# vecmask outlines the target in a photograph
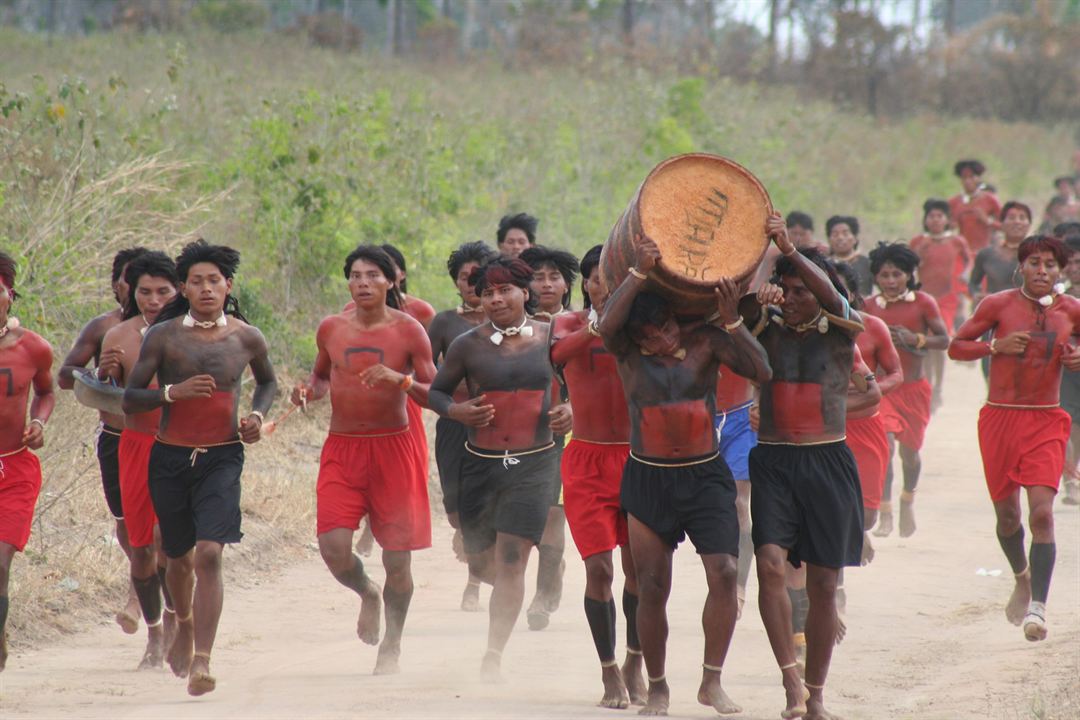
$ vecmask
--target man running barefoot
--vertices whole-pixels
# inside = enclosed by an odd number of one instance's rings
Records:
[[[231,293],[240,253],[226,246],[211,245],[200,239],[185,246],[175,261],[181,292],[160,314],[144,338],[137,363],[129,375],[122,406],[127,415],[163,409],[157,436],[150,454],[148,483],[167,561],[166,583],[176,611],[177,633],[166,658],[175,675],[188,678],[187,693],[198,696],[215,690],[216,680],[210,673],[210,657],[223,604],[222,554],[225,544],[241,541],[240,481],[245,453],[241,444],[259,441],[263,419],[273,401],[277,385],[262,334],[243,319]],[[247,367],[251,368],[256,385],[250,413],[238,422],[241,382]],[[156,376],[160,389],[148,387]]]
[[[598,327],[608,350],[615,356],[629,409],[631,450],[622,478],[621,503],[628,515],[629,537],[639,584],[637,626],[649,679],[648,699],[641,715],[667,715],[671,692],[665,677],[667,624],[666,604],[670,592],[673,551],[688,535],[704,565],[708,589],[702,620],[705,638],[704,663],[697,701],[725,715],[742,711],[721,688],[721,671],[734,630],[737,612],[737,582],[738,526],[735,482],[719,451],[713,424],[716,413],[715,392],[720,363],[758,383],[770,379],[770,370],[763,351],[747,331],[738,310],[738,286],[727,278],[717,285],[717,311],[705,320],[680,324],[667,300],[643,290],[645,280],[660,259],[660,250],[652,241],[637,237],[634,268],[607,300]]]
[[[853,367],[855,335],[862,330],[859,315],[850,309],[842,288],[824,257],[814,250],[797,250],[788,238],[782,219],[775,213],[769,218],[768,233],[784,256],[776,263],[776,284],[761,288],[748,318],[773,367],[773,378],[761,386],[759,439],[750,456],[751,508],[759,585],[759,609],[780,671],[787,701],[781,717],[832,718],[823,705],[823,692],[838,628],[836,589],[841,568],[860,565],[863,528],[862,502],[856,463],[844,440],[848,388]],[[809,605],[806,622],[805,689],[799,677],[792,634],[790,599],[784,582],[787,562],[796,567],[806,562]]]
[[[989,246],[993,230],[999,226],[998,217],[1002,209],[1000,202],[995,194],[981,179],[987,169],[978,159],[959,160],[954,167],[954,173],[961,183],[962,192],[950,198],[949,203],[952,226],[966,239],[972,251],[976,253]]]
[[[915,278],[920,262],[918,255],[906,245],[881,243],[870,254],[871,269],[880,292],[865,303],[864,312],[877,316],[888,325],[894,344],[899,352],[903,371],[903,383],[882,399],[880,410],[890,444],[890,456],[880,508],[880,525],[873,533],[881,538],[891,534],[893,527],[891,496],[893,475],[892,462],[893,451],[898,443],[903,473],[903,490],[900,496],[899,532],[901,537],[910,537],[916,529],[913,505],[921,468],[920,452],[931,415],[932,388],[926,377],[926,351],[948,348],[949,335],[935,300],[920,290]]]
[[[1063,242],[1050,236],[1033,236],[1021,243],[1018,251],[1023,287],[991,295],[979,305],[973,317],[963,324],[949,348],[950,357],[967,361],[990,355],[990,384],[987,405],[981,410],[978,423],[980,446],[987,483],[997,517],[997,537],[1015,576],[1015,586],[1005,611],[1009,622],[1022,626],[1026,639],[1037,642],[1047,637],[1046,604],[1056,553],[1054,534],[1053,501],[1060,483],[1071,419],[1058,405],[1062,369],[1080,372],[1080,350],[1069,341],[1080,328],[1080,300],[1057,292],[1054,287],[1069,256]],[[1021,488],[1026,491],[1032,540],[1029,554],[1025,557],[1024,531],[1021,516]],[[989,330],[993,333],[989,343],[978,339]]]
[[[463,244],[450,254],[446,267],[458,291],[461,302],[457,307],[438,313],[427,328],[433,357],[437,364],[441,364],[452,341],[458,336],[487,321],[480,299],[468,281],[474,269],[499,255],[485,243],[478,241]],[[440,416],[435,425],[435,455],[443,496],[443,503],[449,523],[455,530],[453,543],[460,560],[465,558],[463,550],[458,551],[462,541],[458,509],[458,500],[460,492],[460,470],[467,438],[467,428],[460,422]],[[470,572],[461,601],[461,609],[468,612],[480,612],[479,590],[482,579]],[[454,393],[454,402],[468,401],[468,390],[463,382]]]
[[[316,337],[318,354],[309,380],[292,391],[292,402],[298,405],[330,395],[332,407],[330,431],[322,451],[317,489],[318,540],[322,557],[336,580],[361,596],[361,610],[357,626],[358,637],[367,644],[378,644],[380,631],[380,589],[365,573],[361,561],[352,551],[353,533],[366,515],[375,539],[383,549],[386,585],[382,592],[386,618],[386,634],[380,648],[374,674],[398,673],[402,631],[414,588],[411,572],[411,551],[431,547],[431,528],[427,489],[427,466],[418,457],[406,407],[407,397],[426,405],[427,387],[434,375],[430,346],[422,325],[409,316],[386,305],[387,292],[396,292],[392,259],[377,246],[360,245],[345,260],[344,271],[355,306],[354,312],[331,315],[321,322]]]
[[[0,673],[4,670],[8,655],[6,625],[10,604],[8,592],[11,566],[15,553],[23,551],[30,536],[34,510],[42,482],[40,463],[31,451],[44,445],[44,429],[55,404],[51,374],[52,352],[50,345],[40,336],[21,326],[10,313],[15,294],[16,265],[12,257],[0,250],[0,387],[5,388],[0,394]],[[27,422],[27,406],[31,389],[34,397],[29,403],[30,418]]]
[[[902,365],[888,326],[879,317],[863,312],[865,303],[855,290],[857,279],[848,265],[840,263],[836,267],[837,274],[848,292],[847,296],[853,308],[858,311],[866,329],[856,337],[856,348],[880,391],[880,397],[860,409],[861,400],[853,397],[850,387],[845,431],[847,443],[855,459],[859,474],[864,510],[863,565],[870,563],[875,555],[868,531],[876,524],[890,456],[888,438],[880,411],[880,399],[901,385],[903,381]]]
[[[457,337],[451,344],[430,390],[430,407],[443,416],[468,426],[468,439],[460,473],[459,519],[471,569],[479,577],[493,580],[487,649],[481,668],[486,680],[499,681],[502,655],[523,603],[525,571],[531,548],[540,543],[551,503],[551,481],[558,459],[552,434],[565,434],[570,428],[570,409],[555,405],[552,396],[553,370],[549,355],[550,323],[528,319],[525,310],[533,270],[520,259],[503,257],[476,268],[470,279],[481,299],[488,321]],[[455,403],[453,395],[464,380],[469,391],[469,400]]]
[[[975,307],[987,295],[1018,287],[1018,268],[1017,251],[1020,244],[1028,235],[1032,224],[1032,215],[1029,206],[1015,201],[1009,201],[1003,207],[1000,215],[1003,235],[1002,242],[983,249],[976,254],[969,280],[969,290]]]
[[[113,258],[111,272],[112,292],[118,307],[94,318],[82,328],[71,350],[62,362],[57,378],[57,383],[61,389],[70,390],[74,388],[74,371],[83,369],[93,361],[97,365],[101,350],[101,342],[107,332],[123,320],[125,307],[131,292],[124,278],[125,270],[130,262],[147,251],[142,246],[120,250]],[[130,562],[131,551],[120,496],[118,454],[120,436],[124,427],[124,416],[99,411],[99,431],[96,442],[96,450],[106,503],[115,521],[115,532],[118,543]],[[115,614],[115,620],[125,633],[132,634],[137,631],[140,612],[139,602],[133,585],[129,583],[127,605]]]
[[[502,256],[509,258],[516,258],[526,249],[536,244],[536,234],[539,223],[538,219],[526,213],[520,213],[513,215],[505,215],[500,219],[496,233],[497,249]]]
[[[538,560],[536,593],[526,612],[527,621],[531,630],[542,630],[549,624],[550,616],[559,608],[565,569],[565,515],[562,503],[561,459],[566,437],[556,435],[554,439],[560,462],[552,479],[552,502],[542,540],[538,548]],[[535,245],[524,250],[519,257],[533,269],[534,273],[530,288],[530,304],[536,318],[552,321],[568,311],[578,267],[578,260],[568,252]],[[562,383],[557,379],[553,387],[553,396],[565,402],[565,391]]]
[[[626,401],[613,356],[604,348],[596,325],[607,297],[598,266],[603,246],[593,246],[580,262],[585,311],[562,314],[553,320],[552,362],[560,369],[566,383],[574,416],[574,434],[561,460],[566,516],[572,535],[586,568],[585,613],[601,664],[604,693],[599,706],[619,709],[645,702],[646,690],[641,672],[642,656],[636,628],[637,582],[628,542],[626,518],[619,505],[622,475],[629,451],[629,423]],[[621,672],[616,657],[616,606],[612,590],[614,574],[613,550],[618,545],[625,579],[622,601],[627,624],[627,652]]]
[[[175,615],[165,582],[167,561],[155,536],[157,521],[150,496],[148,481],[150,455],[160,423],[161,410],[127,416],[119,447],[120,487],[125,520],[131,545],[130,574],[148,630],[147,646],[138,669],[162,668],[164,655],[175,632]],[[102,350],[98,372],[99,379],[111,379],[122,387],[135,366],[144,336],[164,308],[176,296],[178,280],[174,261],[160,251],[149,251],[130,263],[125,272],[125,282],[131,288],[124,321],[107,332],[102,341]],[[166,593],[166,614],[163,621],[162,590]]]

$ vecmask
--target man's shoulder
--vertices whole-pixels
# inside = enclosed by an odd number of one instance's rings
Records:
[[[119,309],[113,309],[94,317],[83,326],[81,333],[87,335],[102,338],[112,328],[121,323],[122,320]]]

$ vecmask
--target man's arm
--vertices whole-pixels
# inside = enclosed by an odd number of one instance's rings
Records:
[[[718,308],[710,320],[714,327],[719,325],[720,333],[712,332],[714,353],[719,360],[738,374],[751,380],[759,385],[770,380],[772,375],[766,352],[749,331],[743,318],[739,313],[740,300],[736,283],[729,278],[723,278],[716,289]]]
[[[360,381],[373,385],[377,383],[398,388],[423,407],[429,407],[429,385],[435,374],[435,369],[431,359],[430,343],[421,325],[419,328],[408,328],[403,331],[409,352],[409,365],[412,370],[412,374],[396,371],[382,364],[377,364],[368,368],[357,377]]]
[[[981,249],[975,256],[968,282],[968,290],[970,295],[977,303],[983,294],[981,286],[985,277],[985,269],[984,267],[986,255]]]
[[[471,339],[466,332],[451,343],[429,389],[428,406],[441,416],[457,421],[469,426],[481,427],[490,423],[494,416],[494,407],[486,402],[486,398],[483,394],[461,403],[454,403],[453,392],[466,377],[465,359]]]
[[[251,356],[249,363],[256,385],[253,395],[251,413],[240,421],[240,434],[243,441],[249,443],[257,442],[261,437],[261,430],[265,416],[270,412],[277,390],[276,376],[268,355],[268,348],[265,338],[259,330],[253,326],[245,328],[245,344]]]
[[[298,383],[291,393],[291,402],[295,405],[305,405],[309,401],[317,401],[324,397],[329,390],[330,373],[332,365],[330,357],[326,348],[327,336],[331,331],[332,318],[326,318],[320,324],[316,333],[317,354],[310,375],[305,383]]]
[[[124,414],[134,414],[152,411],[166,404],[164,387],[157,389],[147,389],[150,382],[159,371],[164,354],[166,339],[169,329],[167,325],[155,325],[148,330],[141,346],[139,357],[127,380],[122,403]],[[200,374],[187,379],[170,387],[169,396],[171,401],[184,399],[205,398],[211,397],[216,385],[213,377],[207,374]]]
[[[767,230],[769,236],[783,255],[792,261],[800,278],[826,312],[842,317],[847,317],[849,308],[846,300],[842,297],[826,274],[798,251],[788,237],[786,225],[782,217],[775,212],[768,217]]]
[[[661,258],[659,248],[650,240],[639,235],[635,238],[635,266],[615,291],[611,295],[605,303],[605,311],[598,324],[598,328],[606,348],[615,355],[625,354],[628,350],[631,342],[624,329],[627,322],[634,300],[642,290],[647,276]]]
[[[864,361],[859,354],[858,348],[856,347],[852,374],[853,382],[849,383],[847,398],[847,413],[861,411],[874,406],[880,402],[882,394],[880,386],[873,377]],[[862,382],[857,383],[853,381],[859,377],[863,378]],[[864,385],[865,389],[860,389],[860,385]]]
[[[963,323],[948,346],[948,357],[957,360],[977,360],[992,354],[991,343],[978,339],[997,324],[994,318],[998,304],[993,298],[987,298],[977,306],[973,316]],[[998,347],[999,341],[994,340],[994,349]]]
[[[43,340],[39,341],[35,340],[35,346],[31,352],[36,368],[32,383],[34,395],[30,405],[30,421],[25,428],[22,440],[23,444],[32,449],[41,448],[44,443],[44,426],[48,421],[55,406],[55,397],[51,372],[53,357],[51,347]]]
[[[431,355],[433,360],[436,361],[446,352],[445,334],[446,316],[441,313],[436,315],[427,329],[427,334],[429,342]]]
[[[901,385],[903,381],[903,372],[901,362],[895,346],[892,341],[891,334],[885,331],[875,333],[876,342],[875,357],[877,362],[876,382],[883,396]]]
[[[100,328],[104,321],[103,317],[98,317],[86,324],[80,332],[73,347],[64,360],[58,372],[57,383],[61,389],[72,389],[74,385],[74,371],[85,367],[95,358],[98,353],[103,334]]]
[[[587,350],[596,336],[592,331],[587,320],[582,326],[574,330],[567,332],[559,321],[568,316],[562,316],[554,320],[552,329],[553,339],[550,356],[552,364],[557,367],[565,366],[572,358]]]

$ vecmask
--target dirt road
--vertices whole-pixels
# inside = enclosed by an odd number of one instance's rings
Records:
[[[134,672],[142,652],[142,638],[122,635],[114,626],[94,628],[59,645],[13,656],[0,679],[0,716],[47,718],[340,718],[597,718],[630,717],[635,711],[598,710],[600,672],[581,607],[583,572],[575,554],[569,553],[564,603],[545,632],[529,632],[523,618],[503,658],[509,681],[500,687],[480,684],[477,670],[485,642],[486,614],[466,614],[457,609],[466,573],[450,552],[450,530],[443,520],[436,528],[435,547],[414,557],[417,588],[406,630],[402,675],[372,677],[375,650],[358,642],[354,633],[358,601],[333,581],[313,549],[308,558],[267,581],[234,583],[228,590],[213,662],[219,690],[201,699],[188,698],[184,683],[165,671]],[[1050,600],[1050,639],[1035,646],[1002,615],[1012,578],[994,536],[992,511],[981,475],[974,420],[985,393],[982,378],[975,367],[949,365],[945,407],[933,419],[924,456],[924,473],[918,498],[918,532],[913,538],[876,540],[878,556],[870,568],[848,571],[848,636],[835,655],[827,695],[832,710],[847,719],[1080,718],[1080,511],[1057,505],[1058,560]],[[706,718],[716,714],[695,702],[702,650],[700,612],[705,590],[700,564],[689,545],[676,554],[668,676],[673,693],[671,716]],[[784,700],[756,607],[749,604],[736,632],[725,670],[726,689],[744,708],[743,718],[776,719]],[[379,578],[382,570],[375,560],[368,564]]]

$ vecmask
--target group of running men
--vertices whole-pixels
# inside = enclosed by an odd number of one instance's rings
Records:
[[[586,565],[585,612],[601,665],[604,707],[643,705],[642,715],[666,715],[665,645],[673,550],[688,536],[703,561],[708,590],[703,617],[705,644],[698,701],[724,714],[740,711],[721,686],[721,670],[745,599],[751,560],[757,558],[758,606],[783,680],[785,717],[826,718],[823,690],[834,643],[841,637],[842,569],[871,561],[870,528],[891,534],[891,455],[899,443],[903,478],[898,524],[901,536],[912,535],[921,448],[945,351],[957,360],[988,359],[989,398],[979,417],[979,440],[1000,543],[1016,577],[1006,614],[1033,641],[1046,637],[1046,604],[1055,553],[1052,509],[1071,436],[1061,370],[1079,370],[1080,301],[1059,281],[1063,272],[1080,283],[1080,225],[1028,237],[1032,213],[1020,202],[1000,203],[981,183],[982,164],[964,160],[955,167],[965,192],[949,201],[926,201],[922,236],[858,254],[858,219],[830,217],[828,249],[816,245],[809,215],[771,215],[763,232],[772,242],[758,277],[743,286],[728,278],[717,283],[714,313],[689,319],[645,286],[662,253],[648,238],[636,238],[635,264],[617,287],[604,286],[599,244],[581,258],[536,244],[537,219],[523,213],[501,219],[494,249],[481,241],[462,244],[446,265],[462,302],[442,313],[407,292],[405,259],[393,246],[359,245],[344,261],[351,303],[320,322],[312,374],[290,392],[296,407],[330,396],[332,417],[317,476],[317,533],[321,555],[334,578],[360,596],[358,638],[379,647],[375,674],[398,672],[402,633],[413,590],[410,553],[432,545],[423,406],[437,412],[435,449],[445,509],[469,568],[462,609],[479,610],[479,585],[493,585],[483,676],[497,680],[505,647],[524,604],[526,566],[532,547],[539,546],[538,590],[526,614],[533,630],[545,627],[562,594],[564,521]],[[106,498],[131,567],[131,596],[116,620],[131,634],[142,617],[149,631],[141,667],[170,666],[195,696],[216,688],[209,660],[222,607],[222,547],[241,540],[240,481],[245,445],[259,441],[277,386],[262,334],[244,320],[231,292],[239,253],[200,240],[185,246],[176,259],[140,247],[117,254],[111,275],[118,308],[88,323],[58,372],[65,389],[94,360],[97,380],[123,386],[122,415],[102,414],[97,446]],[[27,542],[42,475],[35,455],[54,405],[51,346],[11,317],[17,268],[0,252],[0,378],[9,388],[0,400],[0,670],[6,658],[7,582],[12,558]],[[385,587],[371,580],[352,543],[364,517],[383,552]],[[617,662],[613,550],[620,547],[626,659]],[[961,277],[969,281],[975,314],[950,334],[961,307]],[[256,383],[250,410],[241,417],[239,389],[247,367]],[[1020,508],[1021,488],[1029,498],[1030,549],[1026,548]],[[585,309],[570,310],[572,288],[580,272]]]

